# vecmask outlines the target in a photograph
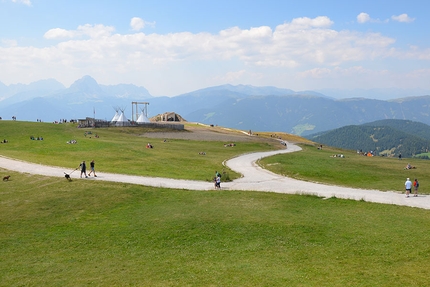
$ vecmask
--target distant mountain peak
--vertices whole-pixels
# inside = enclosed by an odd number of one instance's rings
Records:
[[[90,76],[87,75],[77,80],[68,88],[73,91],[83,91],[91,93],[101,93],[102,91],[99,85],[95,79]]]

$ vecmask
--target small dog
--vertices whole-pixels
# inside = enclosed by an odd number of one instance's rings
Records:
[[[3,179],[3,181],[8,181],[10,177],[10,175],[6,176],[4,176]]]
[[[65,178],[69,181],[71,181],[71,178],[69,174],[65,173],[63,174],[65,174]]]

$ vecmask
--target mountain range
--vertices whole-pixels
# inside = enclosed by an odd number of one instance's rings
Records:
[[[210,87],[171,97],[154,97],[143,87],[139,87],[131,84],[105,85],[98,84],[96,80],[89,76],[76,80],[68,89],[54,79],[39,81],[28,85],[20,84],[6,86],[0,82],[0,117],[10,120],[13,115],[19,120],[35,121],[39,119],[43,121],[57,121],[63,119],[76,119],[94,116],[98,119],[111,120],[115,114],[115,107],[125,110],[125,114],[130,120],[132,112],[131,102],[149,102],[148,117],[167,112],[176,112],[188,121],[224,126],[244,130],[286,132],[304,136],[349,125],[356,125],[384,119],[404,119],[430,124],[430,96],[426,95],[388,100],[367,99],[364,90],[361,98],[335,99],[315,91],[297,91],[272,87],[258,87],[247,85],[225,85]]]

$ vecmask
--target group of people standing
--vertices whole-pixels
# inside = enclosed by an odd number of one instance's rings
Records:
[[[90,171],[87,176],[86,169],[86,162],[84,161],[82,161],[77,169],[80,169],[81,172],[80,177],[82,178],[84,175],[86,179],[87,178],[88,178],[89,175],[90,177],[92,172],[94,176],[94,177],[98,177],[97,176],[95,172],[95,163],[93,159],[90,163]]]
[[[409,196],[412,192],[412,186],[414,189],[414,197],[417,197],[418,195],[419,182],[416,178],[413,183],[410,181],[410,177],[409,179],[408,177],[405,183],[406,197],[410,197]]]

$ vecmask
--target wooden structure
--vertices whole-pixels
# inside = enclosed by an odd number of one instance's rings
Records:
[[[137,120],[139,116],[139,110],[138,105],[144,105],[144,109],[143,107],[142,111],[146,117],[148,117],[147,112],[147,107],[149,104],[149,102],[132,102],[132,121],[137,121]]]

